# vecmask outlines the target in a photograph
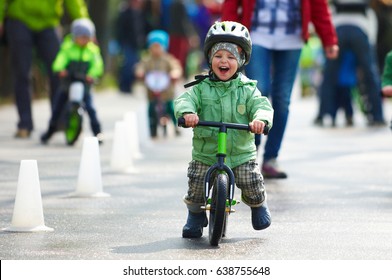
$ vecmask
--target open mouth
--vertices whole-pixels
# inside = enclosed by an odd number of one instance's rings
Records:
[[[219,71],[223,74],[227,73],[229,70],[229,68],[225,66],[221,66],[220,68],[219,66]]]

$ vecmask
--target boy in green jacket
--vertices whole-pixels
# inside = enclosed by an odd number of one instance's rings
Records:
[[[216,161],[218,129],[213,128],[196,126],[199,120],[213,121],[249,124],[253,133],[261,134],[266,126],[272,127],[273,109],[268,99],[262,96],[256,86],[257,82],[249,79],[241,73],[243,66],[249,62],[252,45],[248,30],[243,25],[236,22],[223,21],[215,23],[210,29],[205,39],[204,52],[210,68],[209,75],[200,80],[192,89],[179,96],[175,101],[175,113],[177,118],[184,117],[186,127],[194,127],[192,158],[188,170],[188,193],[183,197],[189,211],[187,221],[183,229],[182,236],[188,238],[198,238],[202,236],[203,227],[207,226],[207,220],[205,212],[200,208],[204,203],[204,177],[207,170]],[[256,161],[256,148],[252,134],[245,131],[232,130],[227,136],[227,147],[228,155],[225,163],[232,168],[236,179],[236,185],[241,189],[243,202],[252,208],[252,225],[255,230],[261,230],[266,228],[272,223],[266,200],[266,192],[262,175]]]
[[[103,60],[101,56],[99,47],[92,41],[95,37],[95,26],[89,19],[84,18],[73,21],[71,28],[71,35],[66,36],[52,66],[53,71],[58,74],[63,83],[60,91],[57,95],[55,104],[49,124],[49,128],[41,137],[41,142],[46,144],[51,137],[57,130],[56,124],[61,116],[61,114],[67,103],[68,97],[68,90],[74,76],[83,77],[85,86],[83,101],[86,110],[89,116],[91,126],[93,133],[98,139],[101,144],[102,140],[101,126],[94,107],[90,90],[90,85],[103,74]]]

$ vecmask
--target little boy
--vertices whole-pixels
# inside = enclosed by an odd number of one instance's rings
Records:
[[[74,20],[71,26],[71,34],[65,37],[60,49],[52,66],[53,71],[58,74],[62,81],[61,91],[57,93],[55,103],[48,129],[41,137],[41,142],[45,145],[57,129],[57,124],[67,103],[68,97],[68,89],[70,85],[72,76],[84,77],[85,81],[85,88],[83,100],[85,108],[89,116],[91,126],[93,133],[98,139],[99,143],[102,143],[102,139],[101,126],[94,107],[90,88],[91,84],[103,74],[103,62],[98,45],[93,42],[95,35],[95,27],[91,20],[85,18]]]
[[[176,119],[174,115],[173,103],[174,95],[174,82],[182,77],[183,71],[181,64],[175,57],[167,52],[169,44],[169,37],[168,33],[162,30],[153,30],[147,36],[147,40],[148,54],[142,58],[142,60],[136,65],[135,76],[139,79],[144,79],[148,74],[153,72],[167,75],[168,79],[168,86],[158,93],[160,95],[156,97],[156,92],[147,86],[147,89],[149,105],[148,114],[149,114],[150,130],[151,137],[153,138],[157,137],[158,117],[155,107],[157,102],[158,102],[162,102],[164,110],[171,118],[174,124],[176,124]],[[156,83],[162,83],[162,81],[157,80]],[[178,135],[178,129],[176,126],[176,132]]]
[[[234,22],[225,21],[215,23],[210,29],[205,39],[204,52],[210,68],[209,75],[196,82],[193,88],[179,96],[175,101],[175,113],[177,118],[184,117],[186,126],[194,128],[192,158],[188,170],[188,193],[183,197],[189,211],[187,221],[183,229],[182,236],[188,238],[198,238],[202,236],[203,227],[207,226],[207,220],[205,212],[200,208],[204,203],[204,177],[207,170],[216,161],[218,129],[206,127],[197,127],[198,120],[214,121],[249,124],[253,133],[261,134],[266,126],[272,127],[273,109],[268,99],[262,96],[256,86],[257,82],[249,79],[241,73],[243,66],[249,62],[252,46],[248,29],[241,24]],[[232,130],[227,134],[227,150],[231,152],[226,156],[226,164],[232,168],[236,179],[236,184],[242,193],[241,197],[244,203],[251,207],[253,228],[258,231],[266,228],[272,223],[266,200],[266,192],[262,175],[256,161],[256,148],[253,135],[249,132]]]

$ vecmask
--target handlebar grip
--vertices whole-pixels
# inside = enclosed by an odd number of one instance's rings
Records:
[[[266,125],[264,128],[263,133],[263,135],[268,135],[269,131],[270,131],[270,127]]]
[[[181,118],[178,118],[177,122],[179,127],[183,127],[186,128],[185,122],[185,118],[183,117],[179,117]]]

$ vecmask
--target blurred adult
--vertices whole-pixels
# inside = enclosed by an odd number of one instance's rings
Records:
[[[358,70],[361,74],[361,79],[356,79],[363,84],[363,94],[365,98],[365,106],[369,126],[378,126],[386,124],[384,118],[382,105],[380,72],[378,66],[376,52],[375,48],[377,32],[377,22],[376,15],[369,5],[371,0],[333,0],[333,20],[336,27],[339,42],[339,46],[341,53],[345,53],[349,52],[353,53],[355,62]],[[319,113],[315,121],[316,124],[322,124],[324,115],[333,115],[335,88],[338,83],[339,75],[339,69],[342,63],[343,56],[340,56],[339,59],[326,61],[323,72],[323,79],[319,89],[320,103]]]
[[[169,15],[168,32],[170,36],[169,52],[177,58],[180,62],[183,69],[186,69],[186,62],[188,53],[190,49],[190,43],[192,39],[197,38],[197,35],[195,29],[186,9],[186,7],[183,0],[171,0],[171,3],[169,7]]]
[[[84,0],[0,0],[0,35],[5,31],[10,51],[14,81],[15,100],[19,118],[15,135],[16,138],[29,138],[34,127],[32,118],[31,99],[32,99],[30,73],[34,51],[43,62],[49,78],[50,91],[49,95],[52,110],[54,105],[55,95],[59,86],[59,78],[53,74],[51,66],[59,50],[60,42],[60,38],[56,29],[60,24],[65,8],[72,19],[88,17],[88,11],[86,6]]]
[[[371,0],[371,6],[375,12],[377,17],[377,23],[378,27],[377,34],[377,45],[376,43],[378,65],[381,73],[383,72],[385,59],[387,55],[392,48],[392,0]]]
[[[195,0],[196,11],[195,12],[191,17],[194,25],[199,37],[200,43],[200,48],[202,51],[204,44],[204,43],[207,33],[213,22],[212,14],[211,13],[207,6],[204,4],[204,0]]]
[[[147,18],[144,12],[143,1],[141,0],[127,0],[125,6],[120,11],[116,23],[116,39],[119,44],[123,58],[120,68],[118,82],[120,91],[126,93],[130,93],[135,78],[134,73],[134,67],[140,58],[140,51],[144,48],[147,32],[148,34],[149,28]]]
[[[278,168],[277,161],[288,119],[291,93],[296,76],[302,47],[309,37],[308,25],[312,23],[323,44],[327,59],[337,58],[338,53],[337,38],[328,6],[327,0],[226,0],[222,7],[222,20],[229,20],[238,21],[249,27],[253,44],[251,61],[245,69],[248,77],[258,81],[258,87],[262,94],[271,98],[274,114],[274,126],[269,133],[265,146],[262,167],[262,172],[265,178],[287,178],[287,174]],[[260,137],[256,137],[256,146],[260,147],[261,141]]]

